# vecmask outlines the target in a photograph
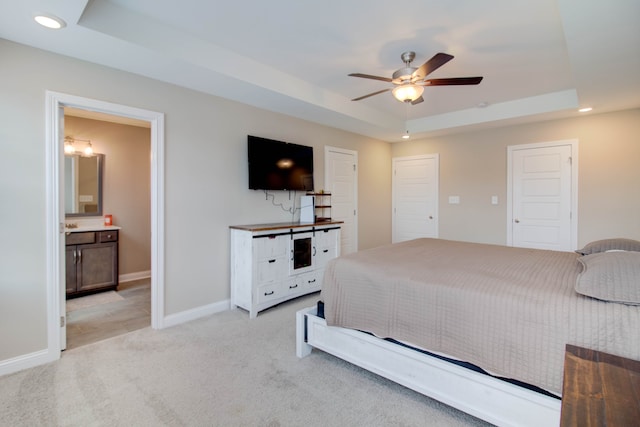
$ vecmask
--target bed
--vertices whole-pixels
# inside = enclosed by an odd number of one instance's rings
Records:
[[[335,259],[326,266],[321,296],[325,314],[319,315],[315,306],[297,314],[297,354],[302,358],[316,347],[495,424],[502,425],[558,425],[565,345],[571,344],[638,360],[640,355],[640,242],[627,239],[609,239],[592,243],[577,253],[530,249],[432,239],[419,239],[362,251]],[[479,369],[467,369],[469,364]]]

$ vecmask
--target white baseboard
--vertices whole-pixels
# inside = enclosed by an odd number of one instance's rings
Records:
[[[119,275],[119,283],[127,282],[141,279],[150,278],[151,276],[151,270],[146,270],[148,271],[143,271]]]
[[[55,357],[46,349],[26,354],[16,357],[0,361],[0,376],[2,376],[20,371],[26,369],[52,362],[59,359],[59,355]]]
[[[203,317],[229,310],[230,308],[230,300],[226,300],[214,303],[188,310],[173,314],[164,317],[161,329],[166,328],[180,324]]]

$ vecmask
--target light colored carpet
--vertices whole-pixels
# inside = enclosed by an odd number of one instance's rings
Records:
[[[108,303],[120,301],[124,300],[124,298],[114,291],[107,291],[99,293],[76,298],[66,300],[66,311],[70,312],[85,308]]]
[[[318,295],[311,295],[270,309],[250,321],[246,311],[233,310],[159,331],[147,328],[64,352],[60,361],[0,377],[0,425],[15,426],[393,426],[481,426],[485,423],[317,350],[303,360],[295,357],[295,311],[315,304]]]

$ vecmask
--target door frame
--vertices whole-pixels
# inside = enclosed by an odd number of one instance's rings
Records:
[[[66,320],[66,313],[62,312],[64,281],[64,242],[63,237],[65,231],[63,169],[64,160],[63,139],[59,136],[62,129],[63,107],[71,107],[146,121],[150,123],[151,143],[151,309],[151,328],[162,329],[164,325],[164,210],[164,114],[147,110],[46,90],[45,120],[46,162],[46,241],[47,334],[49,360],[58,360],[62,349],[62,329]]]
[[[514,151],[519,150],[564,146],[568,145],[571,146],[571,184],[570,207],[571,211],[570,222],[570,243],[572,250],[577,249],[578,233],[578,139],[563,140],[515,145],[511,145],[507,147],[507,201],[506,205],[507,211],[507,246],[513,246],[513,195],[513,170],[512,159]]]
[[[358,160],[358,151],[324,145],[324,188],[328,189],[332,187],[332,182],[329,182],[329,175],[330,165],[328,161],[330,151],[331,152],[336,152],[352,156],[354,161],[354,172],[353,204],[355,212],[353,218],[353,231],[352,229],[353,240],[352,245],[354,253],[358,251],[358,217],[359,213],[358,206],[358,173],[359,169]],[[338,245],[342,245],[340,241]]]

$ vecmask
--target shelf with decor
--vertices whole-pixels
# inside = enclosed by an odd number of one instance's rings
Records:
[[[307,192],[306,196],[314,196],[315,221],[320,222],[331,221],[332,217],[331,216],[331,193],[323,192]]]

